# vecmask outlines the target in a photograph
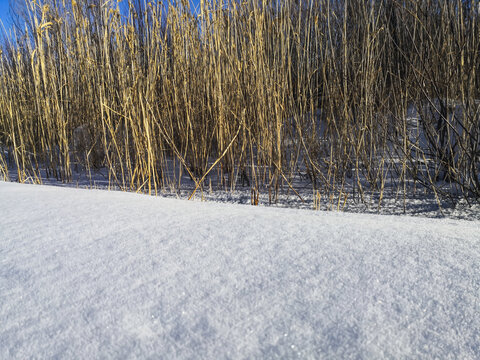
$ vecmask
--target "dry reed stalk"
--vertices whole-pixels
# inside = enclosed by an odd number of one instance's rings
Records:
[[[41,181],[43,175],[65,181],[72,180],[72,165],[89,173],[107,168],[110,186],[155,194],[166,188],[180,189],[185,171],[200,191],[207,176],[229,191],[247,182],[252,194],[252,204],[258,204],[259,192],[268,192],[271,203],[276,201],[283,185],[301,197],[291,184],[299,168],[308,174],[314,193],[314,207],[320,206],[318,196],[325,196],[331,208],[344,209],[347,197],[365,202],[369,195],[379,196],[379,209],[390,182],[391,193],[402,193],[404,209],[408,193],[423,185],[439,202],[462,195],[468,200],[480,198],[480,77],[478,71],[480,40],[478,1],[367,1],[293,0],[266,3],[257,0],[235,1],[202,1],[197,15],[190,10],[188,1],[150,2],[130,0],[122,11],[118,2],[84,1],[58,2],[51,0],[27,2],[26,30],[0,45],[0,147],[9,151],[18,181]],[[73,133],[82,126],[91,140],[80,156],[76,155]],[[407,112],[415,107],[419,115],[415,130],[407,120]],[[0,169],[5,169],[8,161],[0,157]]]

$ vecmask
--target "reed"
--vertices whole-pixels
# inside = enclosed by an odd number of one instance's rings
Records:
[[[277,2],[204,0],[196,11],[190,9],[188,1],[163,2],[131,0],[122,8],[117,0],[26,1],[25,25],[6,37],[0,51],[0,145],[9,155],[0,154],[0,177],[40,182],[45,175],[69,183],[74,171],[89,172],[104,168],[113,187],[156,194],[162,189],[181,189],[185,173],[202,193],[205,184],[230,191],[239,186],[250,187],[253,205],[258,203],[258,193],[268,193],[272,203],[281,191],[291,191],[303,200],[297,185],[301,172],[314,193],[314,208],[320,208],[320,199],[331,199],[331,208],[344,209],[347,200],[368,202],[373,194],[379,208],[388,191],[403,200],[420,186],[439,198],[439,202],[461,196],[471,202],[480,199],[480,97],[479,90],[480,38],[478,1],[426,0],[422,1],[292,0]]]

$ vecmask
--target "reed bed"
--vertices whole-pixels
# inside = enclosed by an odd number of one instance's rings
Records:
[[[0,177],[41,183],[43,175],[69,183],[74,172],[89,173],[103,168],[112,186],[155,194],[162,189],[180,189],[187,173],[196,191],[212,186],[232,190],[241,185],[250,189],[253,205],[258,203],[258,193],[268,193],[272,203],[282,190],[301,196],[295,185],[301,176],[314,193],[314,208],[323,198],[340,210],[348,199],[365,202],[366,196],[374,195],[379,208],[386,193],[401,200],[413,192],[433,194],[440,202],[464,197],[468,202],[480,199],[480,26],[479,1],[426,0],[422,1],[293,0],[265,2],[256,0],[232,1],[204,0],[198,9],[191,9],[188,1],[163,2],[132,0],[126,2],[90,0],[40,0],[26,2],[25,24],[6,37],[0,51],[0,157]]]

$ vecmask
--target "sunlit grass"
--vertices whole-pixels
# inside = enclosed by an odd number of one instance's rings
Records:
[[[258,192],[268,192],[274,202],[281,186],[296,193],[292,182],[300,169],[307,174],[316,198],[332,199],[331,203],[341,210],[348,197],[364,201],[365,193],[377,193],[379,208],[387,188],[399,198],[418,188],[425,188],[440,199],[462,194],[468,199],[480,196],[479,167],[480,148],[478,51],[480,43],[479,18],[475,1],[418,1],[394,2],[351,0],[284,1],[267,5],[255,0],[238,2],[202,1],[198,14],[191,13],[187,2],[165,3],[130,1],[123,12],[116,1],[26,2],[29,10],[24,33],[18,33],[2,46],[0,58],[0,146],[9,151],[8,161],[19,181],[41,181],[41,172],[65,182],[71,181],[73,169],[87,173],[97,168],[107,168],[110,183],[123,189],[155,193],[164,188],[177,188],[185,172],[194,180],[196,190],[207,186],[204,179],[214,177],[222,188],[233,189],[242,182],[251,188],[252,203],[258,202]],[[7,178],[7,159],[0,152],[0,178]],[[418,110],[416,126],[412,127],[407,112],[414,107]]]

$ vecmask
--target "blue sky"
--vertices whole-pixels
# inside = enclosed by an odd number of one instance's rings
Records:
[[[7,0],[0,0],[0,19],[4,24],[6,27],[10,26],[11,23],[9,13],[9,1]]]
[[[9,0],[0,0],[0,20],[1,20],[7,29],[11,26],[11,18],[9,12]],[[192,5],[195,7],[200,3],[200,0],[190,0]]]

